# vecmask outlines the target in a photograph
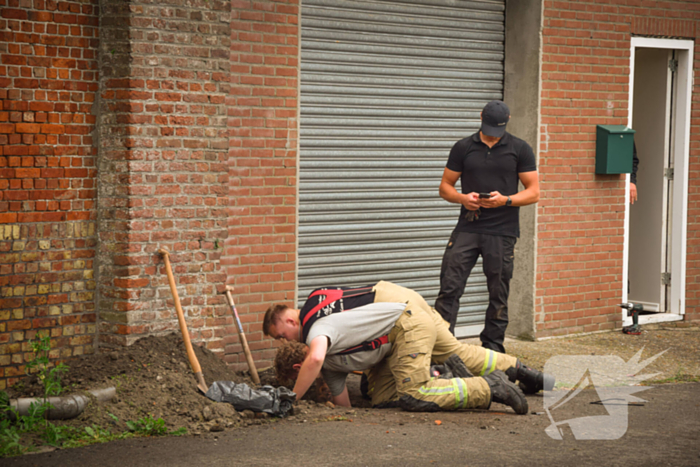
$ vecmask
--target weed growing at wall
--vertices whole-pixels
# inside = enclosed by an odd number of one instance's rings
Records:
[[[62,363],[57,364],[52,369],[49,357],[51,348],[50,335],[39,336],[39,340],[31,340],[30,344],[35,355],[34,359],[26,364],[26,370],[27,374],[36,373],[38,378],[44,389],[44,399],[53,396],[59,396],[63,389],[61,383],[61,374],[67,371],[68,367]]]
[[[18,415],[17,411],[10,407],[8,395],[5,391],[0,391],[0,458],[17,456],[33,450],[43,444],[55,447],[66,448],[80,447],[93,444],[134,437],[161,436],[171,435],[178,436],[187,434],[187,429],[183,427],[176,430],[167,430],[164,419],[147,416],[135,421],[126,421],[127,431],[114,433],[108,429],[96,424],[83,427],[74,427],[57,425],[46,420],[45,415],[51,404],[46,403],[31,404],[27,415]],[[113,420],[118,421],[117,417],[112,414],[108,414]]]
[[[18,456],[34,449],[42,444],[65,448],[83,446],[136,436],[157,436],[186,434],[186,428],[170,431],[166,428],[164,419],[147,416],[135,421],[126,421],[128,431],[113,433],[108,429],[95,424],[84,427],[72,427],[57,425],[47,420],[47,414],[53,407],[48,399],[59,396],[64,389],[61,383],[61,374],[67,371],[68,367],[62,364],[52,366],[49,359],[51,344],[49,336],[41,336],[30,343],[34,352],[34,357],[27,365],[27,374],[35,373],[43,388],[43,395],[40,401],[30,404],[27,415],[21,415],[11,406],[8,394],[4,391],[0,391],[0,457]],[[109,414],[113,420],[118,421],[116,416]]]

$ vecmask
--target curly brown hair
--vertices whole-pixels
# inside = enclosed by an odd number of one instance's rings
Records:
[[[285,382],[295,381],[296,377],[296,370],[294,370],[293,365],[298,363],[302,363],[307,356],[308,348],[305,344],[293,341],[286,341],[278,349],[275,358],[274,365],[276,376],[281,383],[284,379]]]
[[[284,341],[283,345],[279,347],[275,359],[274,366],[278,383],[283,386],[293,389],[297,376],[297,372],[292,366],[298,363],[302,363],[306,357],[309,348],[305,344],[294,341]],[[303,397],[302,400],[311,400],[320,403],[324,403],[333,399],[330,390],[323,380],[321,376],[319,376]]]

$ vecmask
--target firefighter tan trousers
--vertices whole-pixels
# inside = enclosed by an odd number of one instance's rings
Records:
[[[407,303],[406,309],[396,323],[389,336],[392,347],[390,355],[368,373],[368,382],[373,405],[380,405],[407,394],[418,400],[435,403],[445,410],[454,410],[464,408],[487,408],[491,399],[488,383],[481,377],[497,370],[504,371],[516,365],[517,358],[480,347],[459,342],[449,330],[449,326],[436,311],[431,308],[419,294],[409,289],[387,282],[379,282],[375,287],[375,302],[386,302]],[[476,377],[470,378],[437,379],[430,376],[430,365],[442,363],[453,354],[457,354]]]

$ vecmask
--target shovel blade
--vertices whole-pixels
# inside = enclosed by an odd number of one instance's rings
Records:
[[[208,387],[205,382],[202,372],[196,372],[195,375],[198,385],[197,383],[197,387],[204,395],[208,391]]]

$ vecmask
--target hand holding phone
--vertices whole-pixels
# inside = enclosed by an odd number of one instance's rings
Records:
[[[489,193],[478,193],[478,203],[481,208],[491,209],[492,208],[497,208],[504,205],[505,197],[497,191],[493,191]]]

